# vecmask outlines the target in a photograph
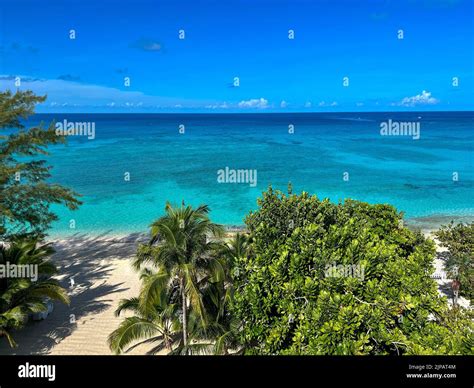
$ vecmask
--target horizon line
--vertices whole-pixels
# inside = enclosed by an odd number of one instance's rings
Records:
[[[393,111],[335,111],[319,112],[315,111],[311,112],[304,112],[300,111],[290,112],[34,112],[31,116],[45,114],[49,115],[56,114],[114,114],[118,115],[123,114],[142,114],[171,115],[181,114],[182,115],[251,115],[249,114],[258,115],[263,115],[274,114],[278,115],[289,114],[352,114],[381,113],[452,113],[474,113],[474,110],[459,110],[415,111],[404,111],[397,110]]]

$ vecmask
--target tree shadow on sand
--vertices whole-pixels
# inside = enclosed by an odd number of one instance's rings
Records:
[[[29,354],[48,354],[54,346],[72,334],[78,325],[77,321],[81,319],[94,320],[94,315],[103,311],[111,306],[112,302],[107,296],[127,290],[123,283],[111,284],[109,279],[114,266],[112,258],[116,264],[118,259],[126,261],[134,256],[138,243],[143,241],[144,236],[137,233],[129,235],[121,239],[111,237],[106,233],[93,237],[86,235],[75,234],[66,240],[59,240],[53,241],[56,252],[52,258],[58,267],[59,273],[58,279],[63,287],[67,289],[72,303],[68,306],[58,303],[54,303],[54,310],[44,321],[30,322],[24,328],[17,332],[13,332],[13,336],[19,347],[13,349],[8,346],[7,341],[0,341],[0,355]]]

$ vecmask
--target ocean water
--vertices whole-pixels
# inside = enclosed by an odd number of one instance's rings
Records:
[[[53,167],[53,181],[66,185],[81,194],[84,203],[78,211],[72,212],[60,207],[54,207],[61,219],[53,225],[52,235],[84,234],[109,232],[119,234],[146,230],[151,223],[162,214],[166,201],[196,205],[203,203],[210,205],[212,220],[227,225],[243,225],[245,214],[257,207],[256,200],[269,185],[285,190],[291,180],[294,192],[306,191],[335,201],[351,198],[374,203],[389,203],[404,211],[409,222],[425,226],[448,222],[452,218],[470,219],[474,214],[474,173],[473,168],[474,112],[396,113],[204,114],[38,114],[27,120],[27,126],[42,121],[94,122],[95,126],[95,140],[70,135],[67,145],[51,147],[52,155],[48,158]],[[420,122],[420,138],[415,141],[412,136],[380,136],[380,123],[390,120],[401,122]],[[253,187],[247,183],[217,183],[218,170],[226,168],[257,170],[257,184]],[[76,229],[69,229],[70,219],[75,219]],[[185,125],[185,135],[178,132],[179,125]],[[289,134],[288,127],[294,125],[294,134]],[[130,173],[130,182],[124,179],[126,173]],[[456,171],[459,180],[452,180]],[[342,179],[347,172],[349,180]]]

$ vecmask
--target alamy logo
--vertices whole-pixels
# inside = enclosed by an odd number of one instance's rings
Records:
[[[225,169],[219,169],[217,172],[217,183],[228,183],[249,184],[250,187],[256,187],[257,183],[257,170],[255,169],[252,170],[248,169],[230,169],[229,167],[225,167]]]
[[[403,122],[393,121],[390,119],[387,121],[380,123],[380,134],[383,136],[411,136],[415,140],[420,139],[420,122]]]
[[[19,365],[18,370],[18,378],[46,378],[50,381],[55,381],[55,365],[31,365],[27,362],[23,365]]]
[[[55,130],[57,136],[87,136],[88,139],[91,140],[95,139],[95,122],[71,122],[65,119],[61,122],[56,123],[56,132]]]
[[[5,278],[30,278],[33,282],[37,281],[38,277],[38,265],[30,264],[11,264],[8,262],[5,264],[0,264],[0,279]]]

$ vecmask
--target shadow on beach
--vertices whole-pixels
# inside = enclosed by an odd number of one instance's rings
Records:
[[[112,272],[121,261],[127,261],[134,256],[138,243],[144,241],[144,236],[137,233],[120,238],[114,237],[107,232],[97,236],[93,236],[76,234],[66,239],[52,241],[56,252],[53,256],[53,260],[57,265],[59,273],[58,279],[63,287],[67,288],[71,301],[69,307],[55,301],[54,310],[45,320],[37,322],[29,322],[26,327],[17,332],[12,333],[18,347],[11,349],[6,341],[0,341],[0,355],[31,354],[48,354],[55,346],[68,337],[81,325],[88,323],[94,328],[96,315],[111,307],[116,308],[116,293],[120,293],[129,289],[129,285],[111,280]],[[85,348],[88,344],[77,343],[76,345]],[[75,284],[71,287],[71,278]]]

